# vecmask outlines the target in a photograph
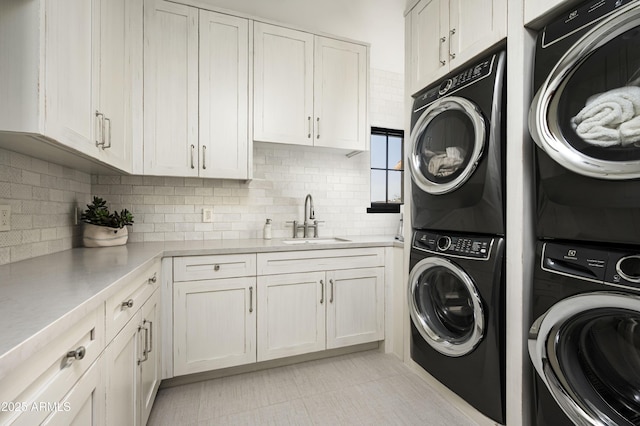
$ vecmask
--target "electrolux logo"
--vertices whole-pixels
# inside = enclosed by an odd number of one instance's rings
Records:
[[[564,257],[564,259],[571,260],[578,260],[577,255],[577,250],[573,249],[569,249]]]

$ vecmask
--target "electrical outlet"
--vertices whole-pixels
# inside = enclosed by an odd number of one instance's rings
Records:
[[[203,208],[202,211],[202,222],[206,223],[210,223],[213,222],[213,209],[211,208]]]
[[[11,220],[11,210],[10,205],[0,205],[0,231],[8,231],[12,228],[10,226]]]

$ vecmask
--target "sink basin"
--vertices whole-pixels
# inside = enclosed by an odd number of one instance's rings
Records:
[[[342,238],[330,237],[332,238],[303,238],[289,239],[283,240],[283,243],[288,244],[327,244],[336,243],[349,242],[350,240]]]

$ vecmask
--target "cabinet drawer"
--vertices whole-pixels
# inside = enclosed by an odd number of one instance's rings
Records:
[[[318,250],[285,252],[259,253],[257,257],[257,269],[258,275],[264,275],[320,271],[371,267],[384,266],[384,248],[357,248],[352,249]]]
[[[175,257],[173,261],[174,277],[174,282],[204,280],[211,279],[256,276],[256,254],[240,254],[238,255],[223,255],[201,256]]]
[[[55,404],[62,401],[64,397],[101,353],[105,345],[104,320],[104,304],[56,337],[36,354],[26,360],[16,369],[3,378],[0,384],[0,402],[7,403],[6,409],[0,410],[0,424],[40,424],[54,409]],[[78,358],[74,358],[70,352],[75,352]],[[42,407],[40,403],[50,404]]]
[[[159,286],[160,282],[160,261],[156,261],[148,268],[134,275],[120,291],[108,299],[106,303],[106,341],[110,342],[117,334],[135,314],[144,303]]]

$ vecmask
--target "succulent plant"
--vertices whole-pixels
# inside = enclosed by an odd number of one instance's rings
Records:
[[[95,225],[116,228],[122,228],[126,225],[131,225],[134,223],[132,214],[126,209],[121,210],[119,213],[115,211],[111,214],[106,206],[106,201],[99,197],[94,196],[92,203],[87,205],[87,209],[82,213],[81,218],[83,222]]]

